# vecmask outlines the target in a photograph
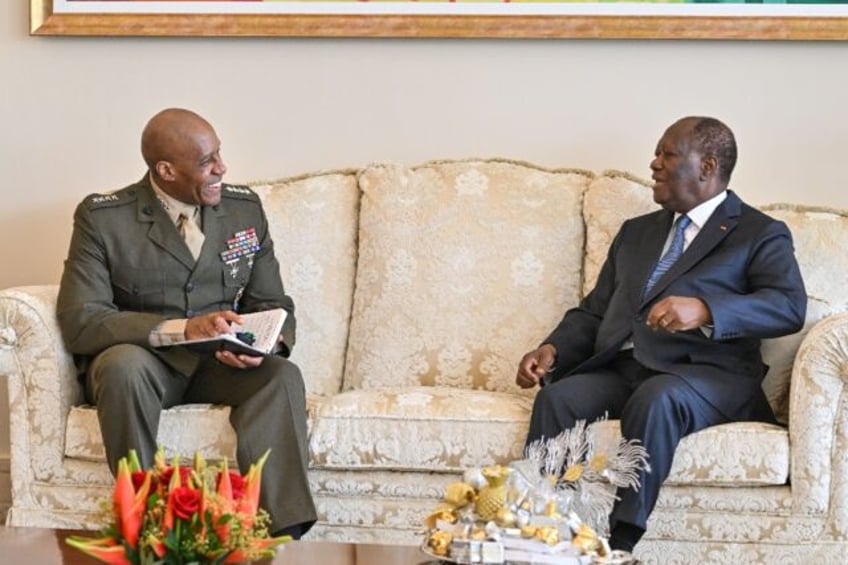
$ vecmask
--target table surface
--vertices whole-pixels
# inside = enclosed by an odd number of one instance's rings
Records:
[[[261,562],[276,565],[436,565],[438,561],[433,561],[417,547],[396,545],[359,544],[323,541],[297,541],[284,544],[273,559]],[[95,565],[98,561],[67,545],[64,540],[70,535],[95,536],[97,532],[10,527],[0,527],[0,561],[32,564]],[[5,561],[11,557],[15,561]]]

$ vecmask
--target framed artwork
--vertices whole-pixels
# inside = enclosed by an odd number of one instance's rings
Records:
[[[125,36],[200,36],[370,37],[537,38],[742,39],[781,40],[848,40],[848,0],[499,0],[37,0],[30,0],[32,35]]]

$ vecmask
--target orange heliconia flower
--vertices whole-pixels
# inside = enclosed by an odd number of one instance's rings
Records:
[[[110,537],[95,539],[86,539],[74,537],[70,537],[65,541],[69,545],[102,562],[111,565],[133,565],[127,556],[125,547],[121,545],[117,545],[114,539]]]
[[[132,549],[136,549],[143,521],[143,516],[146,509],[146,503],[151,481],[151,475],[149,471],[140,489],[136,492],[134,488],[130,470],[126,458],[122,458],[119,462],[113,501],[118,524],[118,528],[126,542]]]

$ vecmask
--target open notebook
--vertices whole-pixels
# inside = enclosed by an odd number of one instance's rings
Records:
[[[225,349],[235,353],[257,356],[269,355],[275,352],[287,313],[283,308],[244,314],[240,314],[243,323],[231,325],[232,333],[222,334],[218,336],[200,339],[171,341],[169,346],[183,346],[202,353],[211,353],[220,349]]]

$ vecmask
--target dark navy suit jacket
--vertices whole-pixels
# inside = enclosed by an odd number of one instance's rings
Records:
[[[647,368],[680,376],[730,420],[747,403],[762,395],[761,382],[766,370],[760,354],[760,340],[798,332],[803,325],[806,309],[806,294],[787,225],[743,203],[735,193],[729,191],[726,199],[720,204],[681,257],[644,297],[642,291],[665,243],[673,221],[673,212],[662,210],[625,221],[613,242],[594,289],[577,308],[569,310],[545,342],[557,347],[557,368],[549,377],[554,380],[599,369],[611,361],[629,338],[634,342],[634,357]],[[697,297],[704,301],[712,314],[714,327],[709,337],[700,329],[673,333],[652,330],[645,323],[652,304],[667,296]]]

